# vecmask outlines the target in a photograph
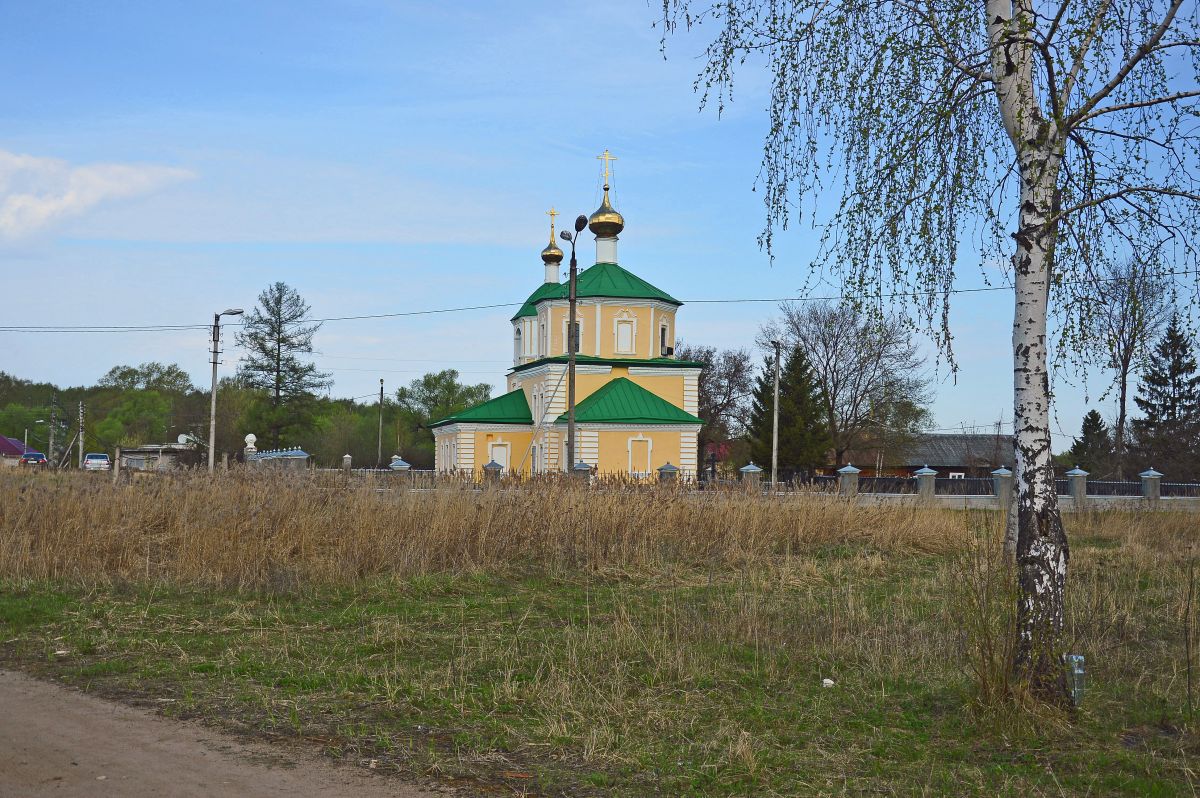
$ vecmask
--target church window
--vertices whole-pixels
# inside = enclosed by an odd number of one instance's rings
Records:
[[[660,356],[667,357],[673,354],[673,346],[669,345],[668,325],[665,323],[660,326]]]
[[[582,349],[582,330],[580,321],[577,319],[575,326],[575,350],[578,354]],[[567,335],[567,320],[563,321],[563,343],[564,345],[563,354],[569,354]]]
[[[634,350],[634,322],[631,320],[618,320],[616,326],[616,351],[619,353],[632,353]]]
[[[519,359],[523,355],[522,346],[522,332],[519,326],[515,328],[514,337],[514,357]]]

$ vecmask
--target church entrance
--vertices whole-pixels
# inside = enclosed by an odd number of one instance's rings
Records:
[[[509,444],[505,443],[501,444],[494,443],[489,445],[489,454],[490,460],[495,462],[502,467],[503,472],[508,472],[509,468]]]

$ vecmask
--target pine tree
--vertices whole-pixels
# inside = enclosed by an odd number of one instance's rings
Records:
[[[1197,451],[1200,446],[1200,378],[1191,338],[1183,328],[1178,316],[1174,316],[1155,348],[1149,365],[1141,377],[1136,403],[1143,416],[1132,423],[1137,449],[1142,466],[1153,466],[1173,479],[1200,477]]]
[[[300,356],[312,353],[312,339],[320,324],[304,324],[310,308],[295,289],[282,282],[275,282],[258,296],[258,305],[246,317],[243,330],[236,335],[237,343],[247,351],[239,366],[238,374],[245,386],[265,392],[267,398],[250,411],[250,424],[263,425],[258,431],[272,447],[280,446],[286,433],[310,428],[313,420],[313,400],[316,391],[329,385],[328,375],[318,371],[314,364],[301,360]]]
[[[1099,413],[1093,409],[1084,416],[1081,428],[1081,437],[1073,439],[1073,444],[1066,454],[1066,460],[1073,466],[1077,466],[1093,475],[1099,476],[1109,468],[1113,455],[1113,438]]]
[[[830,443],[819,391],[803,351],[797,346],[786,357],[780,377],[780,396],[778,462],[780,472],[809,472],[825,463]],[[753,460],[765,468],[770,466],[773,423],[774,373],[774,358],[768,357],[765,361],[763,371],[756,380],[748,429]]]

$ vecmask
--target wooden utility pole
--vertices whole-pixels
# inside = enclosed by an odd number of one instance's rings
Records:
[[[377,453],[377,468],[383,468],[382,455],[383,415],[384,399],[384,379],[380,378],[379,401],[378,434]]]
[[[77,435],[78,445],[78,468],[82,469],[84,456],[84,403],[80,401],[78,407],[78,431]]]

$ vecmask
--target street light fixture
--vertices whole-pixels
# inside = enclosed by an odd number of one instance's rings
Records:
[[[217,375],[220,334],[220,317],[225,316],[234,316],[241,315],[245,312],[239,308],[233,308],[214,314],[214,320],[212,328],[212,373],[211,396],[210,425],[208,448],[208,469],[211,474],[215,469],[216,402],[217,388]]]
[[[565,230],[561,231],[560,237],[571,244],[571,254],[569,268],[569,310],[567,338],[568,360],[568,424],[566,461],[569,468],[573,468],[576,462],[575,451],[576,438],[575,433],[576,352],[578,345],[577,322],[577,274],[576,241],[588,223],[587,216],[579,215],[574,222],[574,234]]]

